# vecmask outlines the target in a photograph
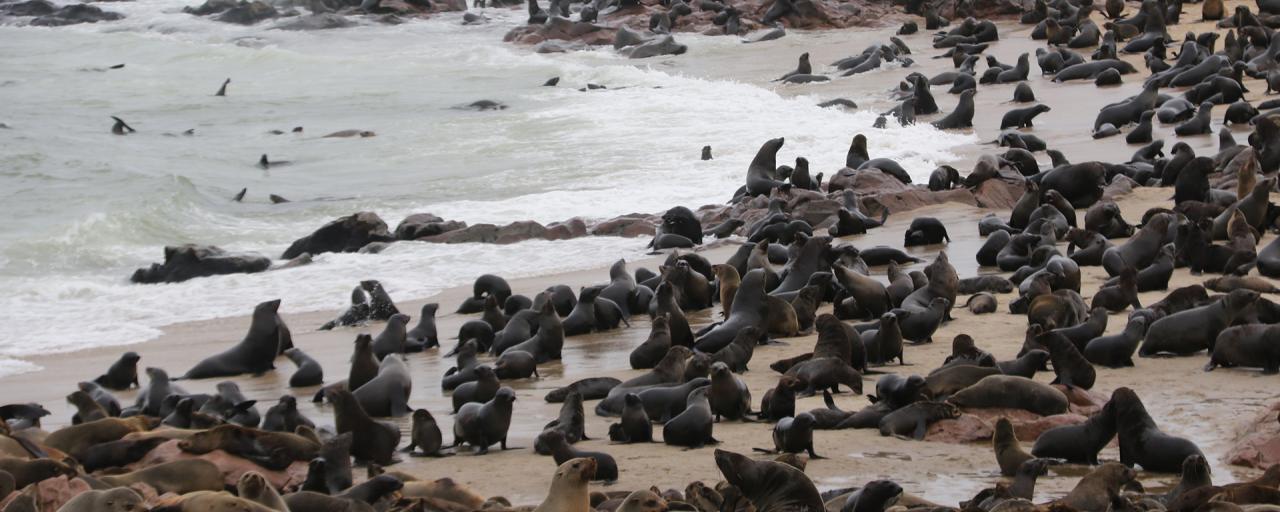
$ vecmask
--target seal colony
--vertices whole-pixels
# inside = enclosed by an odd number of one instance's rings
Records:
[[[1221,453],[1237,420],[1274,395],[1276,302],[1275,207],[1270,203],[1280,150],[1274,113],[1257,113],[1235,138],[1227,127],[1218,151],[1199,156],[1186,142],[1142,147],[1129,162],[1091,161],[1086,153],[1063,154],[1033,134],[1063,108],[1013,109],[1012,123],[963,179],[954,167],[916,188],[902,163],[868,154],[865,134],[854,135],[845,163],[827,182],[809,177],[806,159],[778,166],[786,135],[762,142],[729,206],[712,214],[676,205],[661,216],[652,244],[664,257],[538,286],[486,273],[465,294],[398,308],[393,276],[359,282],[342,314],[282,315],[280,300],[267,297],[238,328],[246,335],[195,344],[145,345],[66,382],[49,382],[73,407],[23,402],[22,388],[2,407],[0,477],[4,511],[31,507],[75,511],[146,502],[154,510],[512,510],[822,510],[954,509],[959,510],[1271,510],[1280,503],[1280,469],[1218,473],[1208,468],[1249,461]],[[1240,101],[1246,78],[1278,67],[1268,29],[1279,6],[1264,1],[1221,21],[1234,44],[1217,53],[1213,29],[1183,41],[1175,64],[1164,63],[1164,46],[1183,6],[1152,1],[1119,7],[1103,36],[1087,5],[1036,3],[1020,20],[1054,45],[1037,64],[1061,81],[1135,72],[1119,54],[1143,54],[1152,72],[1142,93],[1102,109],[1090,134],[1179,123],[1174,135],[1203,133],[1215,105]],[[909,76],[897,92],[896,122],[928,121],[949,130],[981,123],[973,97],[1001,84],[1025,84],[1032,64],[1025,54],[1012,66],[987,58],[991,72],[958,93],[955,109],[940,109],[923,75]],[[950,22],[934,43],[936,53],[950,52],[964,81],[999,34],[997,25],[962,16],[947,21],[934,5],[907,5],[932,30]],[[1002,190],[1012,208],[983,215],[953,204],[912,211],[889,207],[880,189],[934,194],[960,190]],[[285,254],[356,250],[381,242],[358,214],[297,241]],[[1224,375],[1247,375],[1254,390],[1226,414],[1196,412],[1202,397],[1172,397],[1159,386],[1174,381],[1202,382],[1205,393],[1230,382]],[[935,498],[933,462],[953,455],[970,464],[958,499]],[[832,67],[864,72],[907,54],[895,41]],[[498,475],[508,465],[547,492],[540,496],[510,494]],[[764,16],[782,19],[800,4],[780,0]],[[1114,191],[1133,187],[1143,207],[1136,208]],[[733,237],[725,247],[689,251],[723,235]],[[877,476],[837,485],[831,476],[851,473]],[[1091,61],[1063,47],[1099,47]],[[266,384],[287,374],[293,391]],[[1158,113],[1187,103],[1167,124]],[[430,401],[438,381],[449,402]],[[1158,90],[1179,87],[1183,96],[1162,98]]]

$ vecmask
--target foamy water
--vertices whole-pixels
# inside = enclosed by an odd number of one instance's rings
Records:
[[[379,255],[323,254],[307,267],[260,274],[213,277],[166,285],[130,285],[132,270],[160,260],[163,245],[199,243],[278,256],[290,243],[333,218],[362,210],[375,211],[393,228],[408,213],[427,212],[465,222],[558,221],[577,216],[591,219],[724,202],[743,181],[747,165],[764,139],[786,136],[779,164],[805,155],[815,173],[839,169],[852,134],[870,130],[875,114],[814,107],[832,94],[795,96],[758,85],[767,77],[733,72],[752,55],[734,39],[677,35],[690,49],[686,55],[637,62],[618,57],[611,49],[544,56],[500,42],[504,33],[525,20],[522,11],[489,10],[490,24],[463,27],[457,12],[396,26],[372,25],[317,32],[291,32],[219,23],[180,12],[190,1],[144,0],[98,5],[128,15],[123,21],[59,28],[0,26],[1,121],[13,128],[0,131],[0,211],[7,220],[0,234],[0,376],[37,369],[22,356],[144,341],[171,323],[246,314],[261,300],[282,297],[284,313],[341,308],[358,280],[380,279],[396,299],[423,297],[500,268],[510,278],[598,266],[643,254],[647,239],[593,237],[559,242],[534,241],[513,245],[399,243]],[[973,136],[942,133],[924,125],[876,131],[870,142],[872,156],[897,158],[919,179]],[[860,102],[883,96],[883,88],[844,80],[844,96]],[[510,105],[501,112],[472,112],[450,108],[486,98]],[[323,139],[320,135],[344,129],[373,130],[373,139]],[[127,120],[139,132],[123,138],[110,133],[112,114]],[[262,152],[294,164],[263,171],[254,164]],[[700,147],[710,144],[717,158],[699,162]],[[227,77],[232,79],[227,98],[212,95]],[[305,126],[305,135],[269,135],[296,126]],[[609,90],[578,92],[587,83],[606,84]],[[271,205],[267,194],[286,196],[292,203]],[[229,199],[244,186],[249,189],[243,204]],[[553,76],[561,77],[560,88],[539,86]],[[123,62],[124,70],[96,71]],[[811,36],[792,34],[785,45]],[[165,136],[191,129],[196,136]]]

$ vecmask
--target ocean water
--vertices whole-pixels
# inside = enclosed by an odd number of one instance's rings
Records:
[[[501,42],[504,33],[525,21],[522,10],[487,10],[487,25],[462,26],[459,12],[389,27],[364,20],[358,27],[316,32],[274,31],[270,22],[246,28],[183,14],[194,1],[140,0],[97,4],[128,16],[119,22],[52,28],[0,25],[0,121],[11,129],[0,129],[0,290],[0,376],[39,369],[23,356],[145,341],[172,323],[248,313],[261,300],[280,297],[284,313],[342,308],[359,279],[380,279],[396,299],[420,298],[501,267],[508,278],[585,268],[643,254],[648,240],[601,237],[511,245],[399,243],[378,255],[323,254],[310,266],[275,272],[196,279],[181,284],[137,285],[127,282],[133,270],[161,259],[164,245],[198,243],[278,257],[288,244],[336,217],[364,210],[377,212],[392,228],[408,213],[427,212],[470,223],[591,219],[724,202],[743,181],[747,165],[763,140],[786,136],[779,164],[805,155],[816,173],[839,169],[852,134],[870,130],[875,114],[816,108],[816,102],[835,96],[833,88],[805,95],[769,84],[779,66],[762,66],[736,39],[680,34],[688,54],[636,62],[619,57],[611,49],[545,56]],[[919,179],[973,138],[920,126],[880,130],[870,143],[872,155],[897,158]],[[843,82],[838,94],[862,103],[884,97],[884,83],[864,79]],[[791,62],[806,39],[832,36],[797,34],[751,47],[752,52],[775,52]],[[451,108],[482,99],[501,101],[507,110],[476,112]],[[321,135],[344,129],[373,130],[376,138],[332,139]],[[114,114],[139,131],[124,138],[110,134]],[[263,171],[254,164],[262,153],[293,164]],[[698,161],[701,146],[713,145],[714,161]],[[232,79],[226,98],[212,95],[226,77]],[[609,90],[578,92],[587,83],[606,84]],[[266,195],[279,194],[293,202],[273,206]],[[560,88],[539,86],[554,75],[562,78]],[[304,134],[270,135],[296,126],[304,126]],[[247,186],[244,203],[229,200]]]

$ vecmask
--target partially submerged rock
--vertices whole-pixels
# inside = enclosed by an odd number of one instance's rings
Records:
[[[304,253],[315,255],[328,252],[354,252],[372,242],[387,242],[395,240],[388,231],[386,223],[376,214],[371,212],[361,212],[337,219],[323,226],[311,234],[297,240],[283,253],[282,258],[291,259]]]
[[[131,281],[135,283],[176,283],[199,277],[241,273],[255,273],[267,270],[271,264],[271,259],[256,253],[233,253],[211,245],[186,244],[178,246],[165,246],[164,251],[164,263],[153,263],[150,267],[139,269],[132,275]]]

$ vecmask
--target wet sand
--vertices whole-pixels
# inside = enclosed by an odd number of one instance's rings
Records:
[[[532,453],[533,438],[560,408],[543,400],[544,393],[582,378],[607,375],[625,380],[641,373],[628,368],[628,353],[648,336],[649,319],[637,315],[628,329],[567,339],[563,361],[540,366],[541,379],[505,382],[518,392],[509,444],[522,448],[475,457],[468,450],[447,459],[405,458],[395,469],[426,479],[450,476],[487,495],[504,495],[517,504],[536,504],[545,495],[554,461]],[[1250,478],[1258,472],[1226,465],[1223,458],[1238,425],[1275,398],[1275,379],[1247,370],[1202,371],[1204,354],[1183,358],[1136,359],[1137,368],[1098,371],[1096,391],[1106,394],[1123,385],[1135,389],[1164,431],[1192,439],[1208,454],[1216,483]],[[816,452],[830,459],[810,461],[807,472],[822,490],[859,485],[873,479],[894,479],[908,492],[950,506],[1002,480],[987,443],[961,445],[885,438],[873,429],[816,432]],[[45,370],[0,379],[7,402],[38,401],[54,413],[45,423],[49,430],[65,424],[74,410],[62,400],[78,381],[96,377],[126,349],[142,354],[141,366],[160,366],[178,375],[202,358],[240,340],[249,324],[246,316],[170,326],[159,339],[127,347],[113,347],[30,359]],[[1127,75],[1121,87],[1098,89],[1089,81],[1055,85],[1040,77],[1033,60],[1031,84],[1039,99],[1054,110],[1037,118],[1034,132],[1073,160],[1124,161],[1138,147],[1125,145],[1122,136],[1095,142],[1088,135],[1098,108],[1137,92],[1146,73]],[[616,484],[598,490],[626,490],[654,485],[681,489],[692,480],[719,481],[710,447],[691,451],[663,445],[610,445],[606,429],[613,419],[594,416],[587,402],[587,433],[593,440],[580,442],[579,449],[605,451],[617,458],[621,477]],[[809,50],[818,64],[859,52],[871,41],[886,41],[894,29],[795,34],[774,42],[745,46],[738,60],[683,71],[693,75],[765,82],[793,67],[796,54]],[[907,365],[885,368],[901,374],[924,374],[941,364],[955,335],[965,332],[1001,360],[1011,359],[1021,345],[1026,319],[1006,312],[1014,294],[1002,294],[998,313],[977,318],[957,307],[954,320],[938,329],[934,344],[906,348]],[[955,203],[895,214],[884,228],[842,240],[860,247],[901,244],[901,235],[914,216],[936,216],[946,223],[954,242],[911,252],[929,261],[939,249],[947,250],[962,279],[995,269],[978,269],[972,255],[981,244],[975,225],[985,211]],[[912,70],[931,76],[951,67],[950,60],[933,59],[927,34],[904,37],[918,64],[910,70],[891,69],[814,86],[777,86],[788,94],[806,94],[825,99],[857,93],[862,110],[887,110],[892,104],[865,91],[885,91]],[[381,331],[382,324],[324,332],[313,330],[339,311],[291,314],[286,303],[281,312],[293,331],[294,343],[323,364],[327,383],[345,378],[352,340],[359,333]],[[411,406],[430,409],[450,441],[450,398],[440,390],[439,378],[454,362],[433,350],[406,357],[415,381]],[[292,364],[280,357],[276,372],[260,377],[234,379],[263,412],[282,393],[298,396],[302,412],[324,427],[333,427],[331,408],[310,403],[316,388],[287,389]],[[753,405],[778,380],[768,363],[811,350],[816,336],[785,338],[786,344],[757,348],[750,370],[742,376],[753,394]],[[979,86],[975,141],[993,140],[1014,85]],[[714,427],[721,448],[739,452],[771,447],[769,424],[721,422]],[[589,269],[571,273],[511,281],[514,292],[530,296],[555,283],[574,287],[607,282],[607,269]],[[1040,45],[1026,38],[1031,28],[1002,22],[1002,40],[988,52],[1006,63]],[[1040,479],[1035,501],[1047,501],[1070,490],[1083,470],[1061,465]],[[1140,189],[1120,202],[1126,219],[1135,222],[1148,207],[1169,206],[1170,189]],[[398,302],[401,311],[416,317],[423,302],[439,302],[441,312],[452,311],[471,292],[469,287],[451,289],[429,299]],[[453,347],[458,326],[476,315],[440,314],[436,320],[445,350]],[[976,144],[963,149],[952,164],[966,174],[979,154],[1004,150]],[[1083,270],[1082,294],[1088,300],[1106,274],[1097,266]],[[1217,151],[1215,136],[1182,138],[1201,153]],[[835,398],[840,407],[849,411],[867,405],[866,398],[845,393]],[[1176,481],[1176,475],[1140,475],[1149,491]],[[701,251],[712,262],[722,262],[734,249],[726,246]],[[182,383],[191,392],[211,392],[219,379]],[[1202,281],[1179,268],[1170,284],[1171,288]],[[954,107],[955,97],[933,88],[944,113]],[[695,327],[709,323],[718,309],[689,315]],[[1125,313],[1110,316],[1108,335],[1124,329]],[[800,400],[797,411],[823,407],[821,397]],[[661,258],[627,262],[630,268],[656,268]],[[1173,145],[1172,126],[1156,125],[1156,135]],[[1264,87],[1251,79],[1248,99],[1256,101]],[[1165,292],[1142,293],[1143,304],[1158,301]],[[1102,459],[1119,459],[1114,445],[1103,451]],[[1185,19],[1198,18],[1198,6],[1189,4]],[[118,393],[122,402],[132,402],[136,392]],[[1221,120],[1221,107],[1215,110],[1215,132]],[[1051,381],[1052,374],[1040,373],[1036,380]],[[875,276],[883,280],[884,268],[875,268]],[[408,430],[408,417],[395,421]],[[742,141],[753,150],[760,141]],[[511,245],[513,259],[523,249]],[[1239,128],[1238,141],[1249,132]],[[1186,24],[1170,31],[1184,33]]]

